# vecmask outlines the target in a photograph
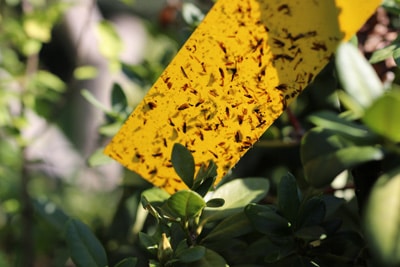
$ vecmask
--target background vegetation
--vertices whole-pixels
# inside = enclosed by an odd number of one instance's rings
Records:
[[[172,58],[211,5],[212,1],[82,1],[74,3],[58,0],[0,0],[0,266],[243,266],[400,266],[400,132],[399,49],[398,33],[400,9],[399,1],[387,0],[350,43],[340,46],[336,57],[299,98],[275,123],[216,190],[211,188],[216,166],[211,162],[198,173],[193,173],[193,159],[183,146],[176,145],[173,152],[175,170],[192,190],[179,192],[171,196],[155,188],[136,175],[123,169],[101,154],[102,149]]]

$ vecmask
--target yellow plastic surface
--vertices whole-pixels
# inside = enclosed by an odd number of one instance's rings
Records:
[[[377,0],[219,0],[214,6],[126,122],[119,132],[106,148],[105,153],[118,161],[131,170],[136,172],[156,186],[161,187],[170,193],[187,188],[174,171],[170,159],[172,148],[175,143],[184,144],[192,153],[198,168],[212,160],[218,165],[217,182],[226,174],[277,118],[283,111],[313,79],[328,62],[340,42],[349,40],[371,15],[381,2]]]

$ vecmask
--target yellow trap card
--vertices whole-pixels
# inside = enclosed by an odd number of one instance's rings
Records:
[[[284,110],[326,65],[340,42],[349,40],[363,24],[380,4],[380,0],[237,0],[218,0],[211,10],[160,77],[111,142],[106,148],[105,153],[145,178],[156,186],[161,187],[170,193],[186,188],[173,169],[170,158],[173,145],[177,143],[183,144],[193,153],[197,168],[213,159],[218,167],[217,182],[233,167],[244,154],[259,138]]]

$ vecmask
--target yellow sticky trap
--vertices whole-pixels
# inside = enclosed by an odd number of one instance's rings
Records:
[[[259,138],[283,111],[312,80],[328,62],[340,42],[349,40],[379,5],[382,0],[319,0],[218,0],[214,6],[180,51],[107,147],[105,152],[128,168],[136,172],[155,185],[163,188],[170,193],[187,188],[174,171],[170,158],[173,145],[178,142],[184,145],[192,152],[198,168],[212,160],[218,165],[217,182],[232,168],[243,155]]]

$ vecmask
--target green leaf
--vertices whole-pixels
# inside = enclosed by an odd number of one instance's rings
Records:
[[[81,91],[81,94],[89,103],[98,108],[106,114],[115,116],[115,114],[111,112],[109,108],[98,100],[95,97],[89,90],[84,89],[84,90]]]
[[[400,63],[400,48],[396,48],[393,52],[393,58],[395,61],[398,67]]]
[[[66,224],[70,218],[58,207],[53,203],[49,201],[46,201],[34,200],[33,203],[35,210],[37,213],[39,215],[53,227],[57,230],[61,232],[62,232]]]
[[[395,169],[395,170],[381,176],[373,187],[367,206],[364,222],[366,230],[366,235],[372,248],[371,252],[383,263],[379,266],[388,266],[392,267],[400,265],[400,196],[399,192],[400,188],[400,169]]]
[[[318,127],[309,131],[303,138],[300,153],[301,151],[301,158],[304,168],[306,179],[310,184],[316,187],[322,187],[330,184],[335,177],[344,170],[351,168],[365,162],[373,160],[378,160],[382,159],[384,155],[381,148],[372,146],[358,146],[352,141],[346,138],[336,131],[332,130],[324,129]]]
[[[190,247],[183,250],[181,250],[179,255],[177,255],[180,261],[184,263],[192,263],[196,261],[198,261],[205,256],[206,252],[206,248],[202,246],[193,246],[195,247]]]
[[[283,217],[278,214],[274,209],[269,206],[263,205],[253,204],[249,204],[245,209],[245,213],[249,219],[254,228],[259,232],[265,234],[269,236],[284,236],[292,234],[290,230],[291,226],[290,222]]]
[[[225,239],[231,239],[245,234],[250,232],[252,228],[249,220],[247,216],[242,212],[235,214],[226,218],[219,223],[214,227],[212,229],[202,241],[204,243],[222,240]]]
[[[307,119],[317,126],[327,129],[333,130],[344,136],[349,139],[353,140],[359,144],[364,141],[367,142],[374,143],[377,137],[372,133],[363,125],[352,122],[344,118],[342,118],[340,114],[337,114],[331,111],[322,111],[311,114]]]
[[[215,266],[222,267],[228,267],[228,266],[224,258],[218,254],[214,251],[209,249],[206,249],[205,255],[202,259],[191,264],[192,267],[217,267]]]
[[[123,43],[114,27],[110,22],[104,20],[97,24],[97,37],[99,40],[100,51],[102,55],[111,60],[119,59],[119,56],[123,48]]]
[[[224,206],[217,208],[206,208],[203,213],[202,219],[208,221],[219,220],[227,217],[238,212],[242,211],[244,207],[248,204],[252,202],[257,202],[266,196],[269,190],[269,181],[264,178],[247,178],[243,179],[235,179],[217,188],[216,191],[211,194],[212,198],[221,198],[225,200]]]
[[[143,246],[147,251],[153,255],[157,255],[158,247],[158,240],[155,238],[154,237],[140,231],[138,235],[141,246]]]
[[[362,119],[365,124],[372,130],[377,133],[395,142],[400,142],[400,126],[398,116],[400,113],[400,93],[396,91],[393,91],[389,93],[384,95],[373,103],[371,107],[367,109],[363,118]]]
[[[168,199],[166,203],[169,210],[173,213],[172,215],[180,218],[185,219],[193,218],[200,215],[206,204],[202,197],[195,192],[186,190],[182,190],[177,192]]]
[[[143,197],[145,198],[147,202],[149,202],[153,204],[158,204],[162,203],[167,200],[170,196],[166,191],[160,188],[156,187],[152,187],[152,188],[146,190],[142,192],[142,199]],[[144,204],[143,201],[142,204]]]
[[[73,262],[79,267],[103,267],[107,266],[107,257],[104,249],[101,244],[95,236],[87,226],[83,223],[77,220],[71,219],[66,225],[66,230],[65,232],[66,240]]]
[[[105,149],[101,148],[99,149],[98,149],[89,157],[88,162],[89,166],[93,167],[98,166],[104,165],[115,161],[112,159],[104,154],[103,150]]]
[[[299,213],[298,222],[298,228],[305,227],[309,227],[317,225],[323,222],[324,219],[326,214],[326,209],[324,201],[321,198],[315,197],[308,200],[307,201],[302,208]]]
[[[127,98],[122,88],[119,84],[115,83],[114,82],[112,90],[111,99],[112,107],[113,111],[118,113],[126,110],[128,104],[127,102]]]
[[[208,167],[203,164],[202,165],[196,175],[196,177],[193,184],[192,189],[204,197],[210,189],[214,184],[215,179],[217,175],[217,168],[216,164],[212,161],[209,161]]]
[[[225,200],[221,198],[214,198],[206,202],[206,206],[209,207],[215,208],[224,206]]]
[[[65,83],[58,77],[55,75],[49,72],[45,71],[38,71],[34,76],[34,82],[36,86],[36,87],[40,87],[48,89],[56,92],[61,93],[65,91],[66,87]]]
[[[369,60],[370,63],[372,64],[380,62],[385,60],[393,56],[393,51],[397,49],[398,47],[398,45],[397,44],[393,44],[384,48],[374,51],[372,55]]]
[[[306,227],[302,228],[295,232],[295,237],[306,241],[308,242],[318,240],[323,239],[323,237],[326,237],[326,233],[325,229],[319,226],[313,225],[315,226]]]
[[[343,43],[337,48],[336,62],[338,74],[341,82],[346,91],[361,107],[366,108],[372,104],[373,100],[382,95],[384,91],[383,86],[376,73],[370,64],[358,50],[352,45],[348,43]]]
[[[297,188],[296,180],[294,176],[290,173],[282,177],[279,183],[278,188],[278,202],[279,210],[283,215],[287,219],[293,224],[295,223],[300,205],[300,201]]]
[[[136,267],[137,263],[137,258],[133,258],[132,257],[124,259],[116,264],[115,267]]]
[[[176,172],[186,185],[190,188],[192,189],[195,170],[195,164],[194,159],[190,151],[184,146],[180,144],[176,143],[173,148],[172,153],[171,160],[174,168]]]
[[[76,68],[74,71],[73,76],[74,74],[75,79],[82,80],[86,80],[95,78],[98,74],[98,71],[96,67],[88,65],[84,65],[86,66],[81,66]]]

